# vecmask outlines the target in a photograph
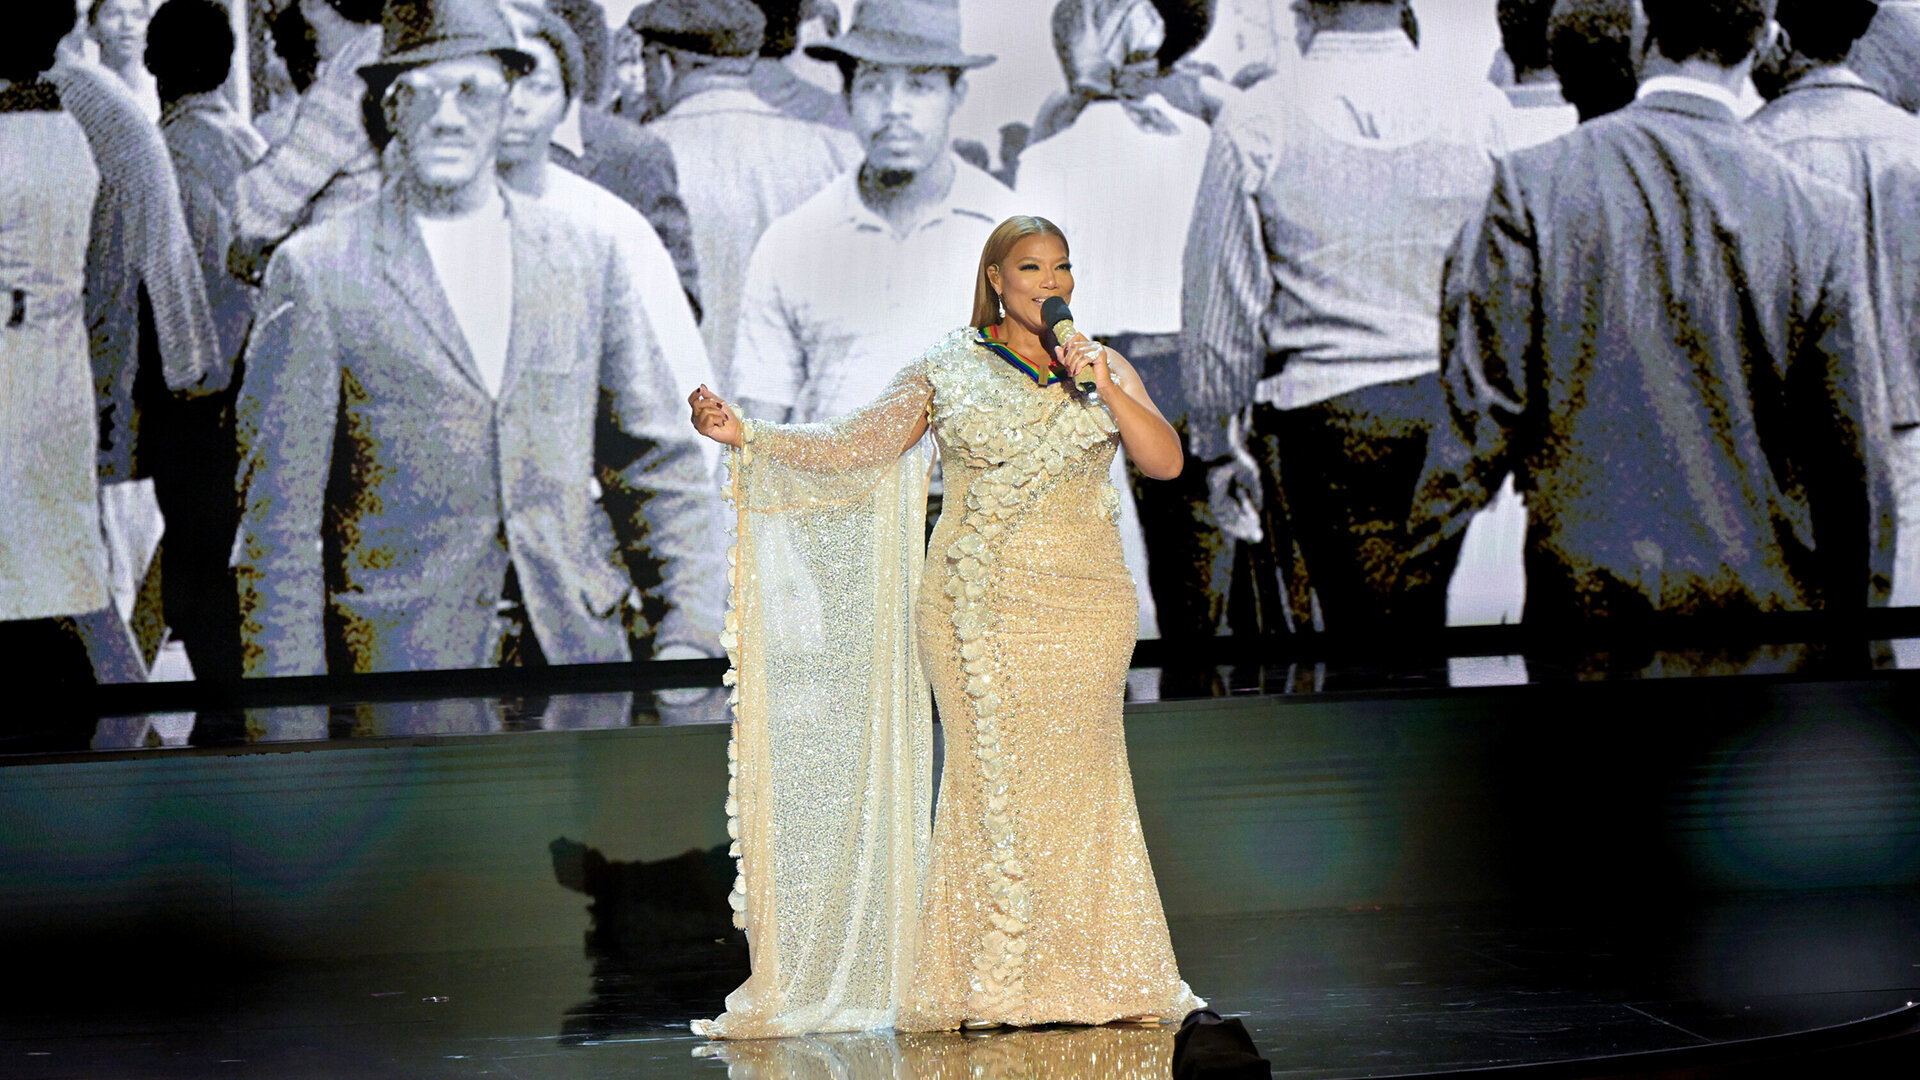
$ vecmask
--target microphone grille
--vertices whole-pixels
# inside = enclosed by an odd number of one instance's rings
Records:
[[[1071,320],[1072,316],[1068,306],[1064,299],[1056,296],[1049,298],[1042,303],[1042,319],[1049,327],[1065,320]]]

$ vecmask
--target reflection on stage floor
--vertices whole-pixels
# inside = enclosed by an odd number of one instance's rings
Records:
[[[94,1077],[433,1078],[1000,1078],[1165,1075],[1171,1026],[901,1036],[841,1036],[713,1046],[687,1032],[747,974],[746,944],[728,917],[725,724],[668,722],[654,689],[536,694],[521,686],[513,695],[281,704],[310,727],[255,728],[247,710],[127,726],[121,750],[85,749],[104,729],[92,717],[80,746],[0,754],[0,893],[10,978],[0,985],[0,1077],[36,1080]],[[1920,682],[1906,672],[1865,670],[1858,678],[1647,679],[1385,692],[1253,692],[1129,705],[1126,734],[1141,818],[1185,978],[1222,1013],[1240,1016],[1281,1077],[1377,1076],[1703,1045],[1858,1020],[1920,998]]]
[[[551,948],[315,960],[256,967],[119,968],[112,957],[80,954],[56,978],[14,986],[0,1030],[0,1075],[28,1080],[106,1076],[314,1078],[702,1078],[742,1080],[1058,1080],[1166,1078],[1174,1026],[1114,1026],[917,1035],[844,1035],[716,1044],[689,1035],[685,1020],[711,1011],[746,970],[738,941],[691,938],[658,953],[607,953],[595,927],[586,950]],[[1860,1020],[1900,1006],[1920,992],[1920,893],[1757,894],[1689,911],[1648,911],[1624,921],[1480,905],[1173,921],[1185,975],[1225,1013],[1241,1016],[1278,1076],[1301,1078],[1380,1076],[1694,1046]]]

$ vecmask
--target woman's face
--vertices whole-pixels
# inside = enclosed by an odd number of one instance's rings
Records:
[[[523,35],[519,47],[535,59],[534,69],[514,82],[500,139],[499,160],[506,164],[521,164],[534,160],[544,160],[550,138],[563,117],[569,103],[558,58],[546,39]]]
[[[150,17],[147,0],[106,0],[99,6],[88,30],[101,50],[102,60],[110,67],[121,68],[142,62],[147,27]]]
[[[639,102],[645,98],[647,90],[647,79],[640,39],[623,26],[614,36],[614,79],[621,98],[629,102]]]
[[[1066,246],[1060,237],[1048,234],[1036,234],[1024,238],[1015,244],[1001,264],[988,267],[989,281],[1000,294],[1008,317],[1037,334],[1042,327],[1041,308],[1047,299],[1056,296],[1070,304],[1074,286],[1074,280]]]

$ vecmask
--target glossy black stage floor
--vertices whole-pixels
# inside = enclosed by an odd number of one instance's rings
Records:
[[[0,738],[0,917],[5,925],[0,1077],[653,1077],[1163,1077],[1173,1029],[1119,1027],[916,1037],[846,1036],[710,1047],[687,1033],[686,1020],[715,1012],[746,970],[745,944],[726,916],[724,724],[691,722],[720,715],[701,693],[632,690],[661,674],[621,670],[477,679],[483,693],[453,698],[430,680],[292,687],[238,699],[204,689],[95,695],[15,720]],[[1223,1013],[1242,1017],[1279,1077],[1400,1076],[1698,1048],[1693,1075],[1855,1075],[1910,1068],[1911,1038],[1876,1056],[1780,1070],[1779,1048],[1742,1041],[1843,1026],[1787,1054],[1898,1034],[1913,1020],[1869,1021],[1920,999],[1920,683],[1875,649],[1778,673],[1648,678],[1586,682],[1587,671],[1485,656],[1465,666],[1334,660],[1139,673],[1129,714],[1129,743],[1141,811],[1185,977]],[[1560,1066],[1562,1076],[1652,1075],[1642,1059]],[[1533,684],[1459,689],[1445,683],[1513,681],[1517,670]],[[124,715],[127,702],[173,711]]]

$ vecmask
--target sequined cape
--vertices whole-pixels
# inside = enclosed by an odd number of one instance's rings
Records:
[[[1106,477],[1119,437],[1107,411],[1024,377],[959,329],[903,370],[873,404],[823,425],[747,423],[729,482],[738,520],[726,630],[736,720],[729,749],[729,826],[740,871],[731,902],[748,933],[753,975],[727,999],[727,1013],[693,1028],[715,1038],[764,1038],[833,1031],[954,1029],[964,1022],[1099,1023],[1148,1013],[1175,1019],[1201,1004],[1179,977],[1135,808],[1121,719],[1123,686],[1137,627],[1134,586],[1121,558],[1117,494]],[[925,416],[946,466],[945,510],[932,538],[933,572],[922,574],[927,459],[912,442]],[[928,835],[931,806],[929,683],[938,699],[947,742],[938,821]]]

